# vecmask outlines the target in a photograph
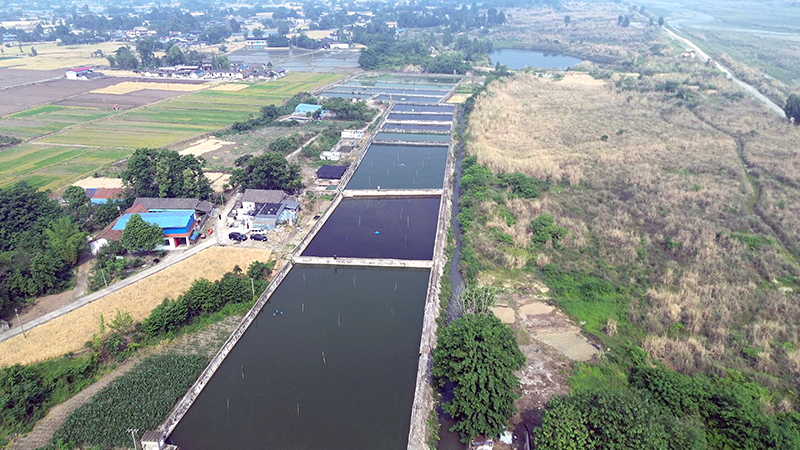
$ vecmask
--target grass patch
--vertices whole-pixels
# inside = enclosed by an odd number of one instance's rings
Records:
[[[17,113],[12,114],[5,116],[8,118],[25,118],[35,116],[40,114],[63,110],[68,108],[64,106],[54,105],[45,105],[28,109]]]

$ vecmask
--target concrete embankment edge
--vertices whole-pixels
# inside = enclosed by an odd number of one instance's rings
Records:
[[[426,443],[429,431],[427,421],[434,404],[434,399],[430,374],[432,366],[432,351],[435,345],[438,324],[436,320],[439,314],[439,297],[441,288],[440,283],[446,264],[445,248],[447,244],[449,225],[451,217],[454,187],[453,185],[455,166],[454,140],[451,138],[448,155],[441,199],[434,252],[433,264],[431,269],[425,306],[415,393],[412,409],[407,450],[423,450],[427,448]]]

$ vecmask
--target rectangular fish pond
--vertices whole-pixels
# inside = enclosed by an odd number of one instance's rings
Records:
[[[424,96],[405,94],[380,94],[373,99],[376,101],[390,101],[412,103],[432,103],[430,104],[438,103],[444,96]]]
[[[453,118],[452,113],[448,114],[426,113],[422,113],[418,114],[414,113],[402,113],[392,112],[388,115],[387,120],[392,121],[409,121],[442,122],[451,122]]]
[[[406,450],[415,387],[425,300],[430,270],[310,266],[296,265],[288,274],[259,314],[230,352],[167,440],[182,450],[236,449],[241,450],[330,450],[347,449]]]
[[[395,141],[418,142],[426,142],[449,143],[450,139],[450,134],[437,134],[415,133],[379,132],[375,137],[374,141]]]
[[[401,131],[424,132],[449,132],[451,128],[451,124],[425,124],[403,123],[385,123],[382,130],[396,130]]]
[[[331,91],[336,92],[368,93],[373,94],[386,93],[384,94],[406,95],[404,94],[418,95],[437,96],[435,95],[443,96],[448,93],[450,89],[418,89],[411,86],[404,88],[387,88],[381,87],[359,86],[347,85],[345,86],[338,86],[331,89]]]
[[[364,258],[380,258],[410,260],[432,260],[441,197],[388,198],[379,196],[378,198],[345,198],[336,208],[303,252],[301,256]]]
[[[428,105],[399,104],[394,107],[393,112],[405,112],[418,113],[422,112],[437,113],[453,113],[455,109],[453,105],[444,104]]]
[[[346,189],[407,189],[442,189],[448,152],[448,146],[402,145],[378,144],[372,143],[370,147],[347,185]]]

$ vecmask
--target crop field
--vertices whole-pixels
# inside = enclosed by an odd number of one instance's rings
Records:
[[[27,340],[20,335],[0,343],[0,366],[18,363],[24,364],[57,357],[67,353],[80,350],[98,329],[101,314],[108,321],[115,316],[117,310],[129,311],[135,320],[142,320],[166,297],[175,298],[186,290],[196,278],[205,278],[212,281],[221,278],[223,274],[232,270],[235,265],[245,268],[254,260],[267,261],[270,255],[265,250],[212,247],[176,264],[116,292],[107,295],[78,309],[32,329],[27,332]]]
[[[105,54],[112,54],[120,47],[127,43],[115,42],[107,42],[89,45],[80,45],[60,46],[55,43],[37,43],[32,45],[37,50],[37,56],[31,57],[26,54],[20,54],[18,48],[6,49],[3,59],[0,59],[0,67],[42,71],[47,71],[82,66],[107,65],[106,59],[91,58],[91,54],[100,48]],[[30,50],[31,44],[27,44],[22,47],[27,54]]]
[[[91,174],[104,165],[123,158],[130,153],[128,149],[109,149],[100,147],[58,146],[31,144],[24,144],[0,152],[0,188],[24,179],[33,186],[44,189],[54,189],[60,187],[65,179],[76,180]]]
[[[261,107],[282,102],[295,93],[314,90],[338,79],[342,75],[293,73],[278,81],[253,83],[236,83],[234,89],[185,92],[181,89],[192,90],[207,86],[189,83],[177,90],[162,89],[165,84],[153,82],[124,84],[121,94],[103,93],[96,90],[108,85],[92,88],[90,83],[73,83],[66,88],[73,89],[68,98],[39,106],[20,108],[0,119],[0,133],[38,142],[25,144],[2,152],[3,165],[0,169],[0,187],[21,179],[27,179],[35,185],[46,188],[57,188],[91,174],[107,164],[123,158],[136,148],[165,146],[220,129],[258,114]],[[59,85],[51,87],[48,95],[53,96]],[[122,111],[112,110],[112,105],[121,105]],[[141,90],[129,90],[137,85],[146,86]],[[159,103],[149,107],[145,106],[155,102]],[[91,87],[73,88],[78,85]]]

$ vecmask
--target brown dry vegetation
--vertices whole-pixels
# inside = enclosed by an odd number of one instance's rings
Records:
[[[244,270],[255,260],[267,261],[271,255],[265,250],[212,247],[176,264],[116,292],[107,295],[80,308],[27,331],[27,338],[19,335],[0,343],[0,366],[4,366],[19,363],[25,364],[61,356],[70,352],[80,351],[98,329],[101,315],[109,322],[118,310],[130,312],[134,320],[141,321],[166,297],[175,298],[186,290],[196,278],[218,279],[238,265]]]
[[[485,232],[472,236],[475,249],[491,266],[542,267],[552,260],[565,269],[600,275],[618,285],[642,285],[641,295],[634,295],[618,317],[593,318],[605,324],[609,320],[630,323],[644,348],[674,368],[687,372],[735,367],[768,377],[800,375],[800,330],[800,307],[795,296],[800,205],[800,128],[790,126],[747,96],[741,97],[733,84],[704,67],[683,62],[677,57],[650,55],[652,67],[675,66],[676,72],[639,78],[615,75],[609,80],[597,80],[585,74],[568,74],[562,81],[526,73],[492,85],[480,98],[469,120],[468,151],[497,173],[518,171],[561,184],[555,191],[533,200],[513,199],[504,202],[517,220],[511,227],[488,202],[482,212],[490,217],[487,226],[496,226],[513,237],[514,247],[499,248]],[[559,225],[570,230],[562,249],[544,248],[531,251],[528,224],[537,214],[551,214]],[[679,82],[678,92],[664,92],[666,79]]]

